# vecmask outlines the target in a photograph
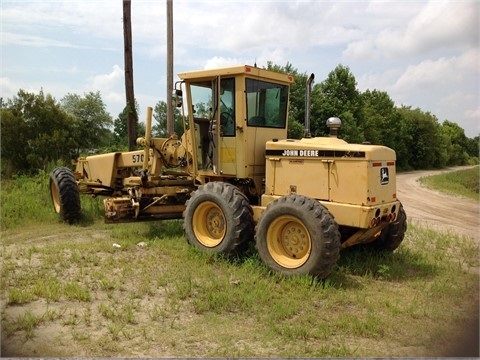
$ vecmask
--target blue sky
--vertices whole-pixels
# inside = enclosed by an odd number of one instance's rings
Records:
[[[480,134],[480,59],[479,40],[480,1],[398,1],[292,1],[226,1],[174,0],[174,72],[245,64],[266,66],[268,60],[283,66],[289,61],[300,73],[315,73],[316,82],[322,82],[338,64],[347,65],[357,81],[359,90],[374,89],[386,91],[397,105],[418,107],[433,114],[442,122],[446,119],[458,123],[469,138]],[[124,82],[122,0],[1,0],[1,97],[10,99],[21,89],[37,93],[41,89],[59,100],[68,93],[82,94],[99,90],[110,114],[115,118],[125,104]],[[135,93],[143,119],[146,107],[166,99],[166,0],[132,0],[133,63]]]

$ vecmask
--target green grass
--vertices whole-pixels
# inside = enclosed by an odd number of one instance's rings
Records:
[[[344,253],[332,275],[322,283],[308,276],[284,278],[270,272],[254,254],[233,262],[222,258],[201,253],[192,248],[178,235],[163,239],[164,227],[177,228],[179,221],[170,221],[167,227],[163,223],[123,224],[106,239],[94,239],[96,224],[88,232],[73,227],[72,238],[36,246],[35,256],[20,267],[12,267],[25,255],[29,253],[32,245],[6,250],[3,255],[8,271],[2,274],[2,287],[6,288],[7,308],[23,305],[26,311],[17,319],[4,315],[2,322],[8,337],[33,338],[41,325],[59,322],[65,327],[63,331],[76,345],[75,354],[85,356],[134,355],[135,344],[154,350],[157,343],[166,344],[172,356],[241,357],[268,356],[292,357],[373,356],[406,356],[423,354],[402,352],[403,348],[428,345],[433,330],[443,342],[449,335],[439,335],[448,324],[466,321],[470,316],[468,299],[478,300],[478,276],[465,270],[470,266],[478,266],[478,248],[467,240],[450,235],[439,236],[427,229],[411,226],[404,244],[394,254],[375,254],[350,250]],[[49,320],[39,316],[33,317],[29,305],[33,306],[40,301],[47,304],[60,315]],[[369,348],[372,342],[386,344],[383,350]],[[20,291],[24,293],[21,301],[12,301],[12,295]],[[140,241],[148,242],[146,249],[135,246]],[[117,235],[131,232],[137,235],[130,238]],[[111,246],[113,241],[122,245],[119,250]],[[45,356],[58,354],[52,349]],[[200,345],[207,342],[211,346],[204,348]],[[396,342],[398,348],[386,346]],[[62,230],[68,225],[57,225]]]
[[[53,223],[58,222],[58,216],[54,212],[49,190],[49,174],[41,171],[40,174],[34,177],[19,176],[11,180],[1,180],[0,199],[0,229],[3,231],[10,229],[43,223]],[[78,226],[87,226],[103,217],[103,208],[102,203],[103,199],[84,196],[81,198],[82,204],[82,219]]]
[[[421,183],[430,188],[434,189],[454,195],[467,197],[479,201],[479,185],[480,169],[477,165],[476,167],[458,171],[444,173],[432,176],[424,177],[420,178]]]
[[[33,204],[44,197],[37,185],[45,180],[32,180],[29,188],[24,178],[2,186],[2,202],[12,209],[13,197],[4,197],[5,192],[17,193],[17,185],[24,189],[22,203],[36,210],[24,215],[24,222],[10,218],[2,219],[2,271],[0,280],[2,290],[2,354],[24,356],[69,357],[313,357],[420,357],[445,355],[443,345],[457,341],[451,324],[468,324],[474,310],[478,316],[479,277],[469,269],[479,266],[479,247],[469,239],[410,224],[404,243],[393,253],[376,253],[352,249],[345,250],[331,276],[323,282],[308,276],[285,278],[271,271],[260,261],[252,246],[246,255],[233,260],[200,252],[188,245],[183,235],[182,222],[178,220],[110,225],[105,225],[100,217],[101,204],[91,199],[81,202],[86,213],[82,223],[72,226],[60,222],[48,207],[38,207]]]

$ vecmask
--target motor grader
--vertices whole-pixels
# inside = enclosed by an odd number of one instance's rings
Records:
[[[395,152],[390,148],[365,144],[350,144],[335,136],[342,121],[336,117],[327,120],[331,133],[329,137],[310,137],[308,128],[304,138],[297,140],[287,138],[287,116],[289,108],[289,87],[294,80],[292,76],[250,66],[238,66],[228,68],[180,73],[174,88],[173,101],[182,111],[184,132],[180,138],[175,135],[164,138],[151,138],[152,108],[147,109],[145,136],[137,139],[140,150],[88,156],[76,159],[75,171],[65,167],[53,169],[50,179],[50,191],[55,210],[63,221],[73,222],[80,217],[80,194],[104,197],[105,221],[109,223],[182,218],[185,235],[189,243],[204,251],[232,256],[243,250],[250,241],[254,241],[260,257],[272,270],[288,275],[309,274],[322,278],[327,277],[337,262],[341,249],[356,245],[394,251],[402,242],[406,228],[406,215],[396,195]],[[310,77],[306,93],[309,100],[313,77]]]

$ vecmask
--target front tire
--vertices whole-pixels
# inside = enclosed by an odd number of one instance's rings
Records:
[[[253,236],[253,211],[246,196],[236,187],[228,183],[220,182],[211,182],[201,186],[197,190],[192,193],[190,198],[186,203],[186,208],[183,215],[184,219],[184,229],[187,240],[190,244],[203,251],[214,253],[221,253],[228,256],[235,255],[240,246],[251,240]]]
[[[326,278],[331,272],[339,257],[340,249],[340,234],[337,225],[329,211],[316,200],[300,195],[293,194],[279,198],[268,205],[260,218],[256,228],[256,246],[261,259],[273,270],[288,276],[310,274],[322,279]]]
[[[59,215],[60,219],[71,223],[80,219],[81,211],[81,207],[79,190],[74,176],[71,170],[66,167],[60,167],[54,169],[50,174],[50,193],[54,209],[55,212]]]

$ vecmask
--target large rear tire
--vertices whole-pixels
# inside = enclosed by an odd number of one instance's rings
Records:
[[[55,212],[59,215],[60,219],[71,223],[80,219],[81,211],[81,207],[79,190],[74,176],[71,170],[65,167],[60,167],[54,169],[50,174],[50,193],[54,209]]]
[[[253,211],[246,196],[236,187],[228,183],[220,182],[211,182],[201,186],[197,190],[192,193],[190,198],[186,203],[186,208],[183,215],[184,219],[184,228],[187,241],[192,245],[204,251],[214,253],[221,253],[228,256],[235,255],[238,251],[240,246],[253,239]]]
[[[256,228],[255,240],[257,249],[261,259],[273,270],[288,276],[308,274],[324,279],[331,273],[339,257],[340,249],[340,233],[337,225],[329,211],[316,200],[300,195],[293,194],[278,199],[269,204],[260,218]]]
[[[392,252],[398,248],[402,242],[404,238],[407,228],[407,216],[405,211],[402,205],[400,205],[398,216],[396,220],[385,228],[383,229],[381,233],[375,241],[366,244],[366,247],[369,248],[382,251],[390,251]]]

